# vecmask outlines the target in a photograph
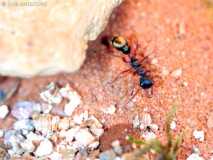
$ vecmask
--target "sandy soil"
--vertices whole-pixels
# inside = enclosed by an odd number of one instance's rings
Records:
[[[73,74],[63,74],[50,77],[40,77],[22,80],[20,89],[15,97],[9,102],[12,104],[18,100],[39,100],[38,94],[45,85],[52,81],[58,81],[63,84],[69,81],[73,87],[77,89],[83,98],[83,104],[77,112],[87,110],[105,122],[106,131],[101,140],[102,143],[101,148],[104,150],[110,147],[111,141],[119,139],[125,144],[125,136],[129,134],[137,135],[137,131],[132,129],[132,118],[137,114],[142,115],[145,111],[151,114],[154,122],[159,126],[158,137],[163,138],[165,134],[164,130],[165,116],[173,105],[177,106],[176,120],[177,126],[174,132],[178,134],[181,130],[185,130],[184,144],[183,142],[181,153],[178,159],[183,160],[190,154],[193,146],[197,146],[200,150],[203,157],[210,160],[213,150],[213,62],[213,26],[206,7],[200,0],[178,0],[174,1],[166,0],[126,0],[120,7],[116,9],[112,16],[109,24],[103,34],[94,42],[90,43],[86,62],[79,71]],[[164,83],[160,86],[155,87],[152,98],[148,98],[142,90],[130,104],[124,105],[129,98],[133,88],[138,88],[139,82],[138,77],[131,74],[127,74],[112,84],[107,84],[117,75],[128,67],[121,59],[113,56],[109,52],[100,42],[100,37],[106,34],[120,34],[124,36],[130,35],[132,33],[136,34],[141,45],[146,45],[149,41],[147,50],[145,54],[150,55],[153,62],[161,73]],[[193,137],[192,132],[197,129],[205,131],[205,139],[202,143]],[[110,115],[105,114],[100,110],[113,104],[117,106],[116,114]],[[9,116],[6,120],[9,125],[12,120]]]

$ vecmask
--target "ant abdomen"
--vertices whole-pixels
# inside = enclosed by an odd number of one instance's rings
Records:
[[[148,78],[144,77],[140,77],[140,84],[141,88],[146,89],[144,90],[149,89],[153,86],[153,83],[154,85],[153,81]]]

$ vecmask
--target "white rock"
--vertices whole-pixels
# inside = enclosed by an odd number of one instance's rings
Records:
[[[0,108],[0,119],[2,119],[6,118],[7,114],[8,116],[9,110],[7,105],[1,105]]]
[[[16,130],[25,130],[30,131],[34,129],[34,127],[32,121],[28,119],[24,119],[16,121],[13,125],[13,128]]]
[[[137,114],[133,119],[133,123],[132,121],[133,125],[133,128],[139,128],[140,127],[140,123],[141,123],[139,119],[139,116]]]
[[[33,152],[35,149],[35,147],[33,143],[31,143],[33,142],[29,140],[25,140],[25,141],[20,143],[20,146],[23,147],[21,148],[25,150],[25,152]]]
[[[75,115],[73,118],[74,123],[78,124],[79,125],[83,123],[85,121],[87,121],[89,116],[88,111],[85,111],[85,112],[79,115]]]
[[[98,35],[102,32],[113,9],[120,4],[121,0],[76,0],[68,1],[64,0],[62,1],[33,0],[32,2],[39,2],[37,6],[21,6],[22,1],[11,1],[18,3],[17,7],[1,7],[0,18],[0,31],[1,39],[0,60],[5,59],[0,65],[0,75],[22,76],[27,77],[38,75],[46,75],[55,74],[61,72],[73,72],[80,68],[86,56],[87,44],[89,40],[95,40]],[[9,1],[5,1],[6,6]],[[28,3],[30,2],[26,1],[24,2]]]
[[[68,118],[63,118],[59,120],[58,125],[58,129],[62,130],[66,130],[70,128],[70,122]],[[57,125],[57,124],[56,123],[56,125]]]
[[[60,94],[57,90],[57,87],[55,83],[53,82],[49,83],[46,87],[45,90],[40,93],[40,96],[42,100],[50,104],[60,104],[62,100],[62,96]]]
[[[186,160],[204,160],[204,158],[200,156],[198,156],[200,155],[196,153],[192,153],[189,157],[188,156]]]
[[[175,78],[179,78],[182,74],[182,69],[180,68],[175,70],[171,73],[171,76]]]
[[[87,130],[89,129],[80,129],[76,134],[74,137],[75,137],[76,142],[82,146],[86,146],[92,143],[95,139],[92,134]]]
[[[104,129],[100,128],[92,128],[94,127],[90,128],[90,130],[95,136],[99,138],[99,137],[103,135],[104,131]]]
[[[51,159],[49,160],[62,160],[62,155],[61,154],[57,152],[53,152],[52,154],[47,157]]]
[[[74,127],[76,128],[72,128],[67,131],[64,133],[64,137],[65,137],[67,142],[72,142],[74,138],[76,135],[76,133],[77,135],[80,129],[80,127]]]
[[[147,132],[142,133],[142,137],[146,140],[151,140],[156,138],[156,137],[155,133],[151,131],[152,132],[145,131]]]
[[[4,130],[2,129],[0,129],[0,137],[1,139],[4,135]]]
[[[170,129],[174,130],[176,127],[176,122],[174,121],[172,121],[170,125]]]
[[[45,139],[44,138],[44,137],[40,135],[36,134],[32,132],[31,131],[28,135],[27,133],[27,139],[31,141],[39,142]]]
[[[41,142],[39,146],[37,148],[35,152],[35,154],[37,157],[41,157],[46,156],[52,153],[53,149],[53,145],[52,142],[47,139],[45,139],[45,140]]]
[[[79,96],[77,92],[71,92],[71,94],[69,96],[69,100],[70,100],[64,107],[64,112],[67,116],[71,116],[76,108],[80,105],[81,101],[81,97]]]
[[[195,139],[198,139],[200,141],[204,141],[204,131],[200,130],[202,131],[196,130],[193,132],[193,137],[194,135]]]
[[[99,141],[96,141],[88,145],[88,147],[90,150],[94,150],[98,148],[99,144],[100,144]]]
[[[41,105],[41,109],[43,113],[47,114],[50,113],[53,108],[53,105],[49,103],[48,104],[46,103],[42,103]]]
[[[105,114],[109,114],[112,115],[116,112],[116,108],[115,105],[110,105],[109,107],[105,108],[102,109],[102,110]]]
[[[111,144],[114,151],[116,153],[120,155],[122,154],[123,150],[120,144],[120,141],[118,140],[116,140],[111,143],[113,144]]]
[[[97,128],[101,128],[104,126],[102,124],[95,116],[91,115],[88,119],[88,121],[92,121],[92,123],[93,121],[92,126],[89,127]]]

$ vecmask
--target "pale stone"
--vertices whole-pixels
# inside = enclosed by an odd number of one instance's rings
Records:
[[[71,1],[63,0],[55,0],[49,1],[45,0],[34,6],[26,6],[27,4],[22,1],[16,1],[18,6],[10,6],[9,1],[5,1],[5,6],[0,4],[0,45],[0,57],[1,61],[0,66],[0,74],[5,75],[25,77],[29,77],[37,75],[49,75],[61,72],[72,72],[78,70],[85,58],[88,40],[93,40],[102,32],[113,9],[120,4],[122,0],[77,0],[69,0]]]
[[[189,157],[188,156],[186,160],[204,160],[204,158],[200,156],[198,155],[200,154],[192,153]]]
[[[4,105],[0,106],[0,119],[2,119],[6,118],[6,117],[9,113],[9,111],[8,106]]]
[[[182,73],[182,69],[180,68],[175,70],[171,73],[171,75],[172,77],[177,78],[181,77]]]
[[[92,134],[87,130],[89,129],[81,129],[75,134],[74,138],[75,137],[77,143],[81,146],[86,146],[92,143],[95,139]]]
[[[46,156],[52,153],[53,149],[53,145],[52,142],[47,139],[43,140],[45,141],[42,141],[38,147],[35,152],[35,155],[38,157]]]
[[[200,130],[202,131],[196,130],[193,132],[193,136],[196,137],[194,138],[200,141],[204,141],[204,131]]]

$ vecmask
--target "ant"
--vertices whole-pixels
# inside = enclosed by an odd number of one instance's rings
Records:
[[[140,47],[137,41],[137,38],[133,35],[131,35],[128,39],[128,40],[121,36],[114,36],[110,38],[108,36],[104,36],[101,41],[109,50],[113,50],[111,49],[114,48],[122,53],[125,56],[121,58],[123,58],[124,62],[129,64],[131,68],[120,73],[122,74],[129,71],[133,70],[133,73],[139,76],[139,84],[142,89],[147,91],[151,89],[151,95],[152,93],[152,88],[154,84],[154,82],[153,77],[149,74],[150,72],[145,66],[145,60],[147,60],[148,56],[144,56],[143,52],[140,51]],[[134,94],[131,99],[133,99],[137,94],[139,90]],[[116,77],[114,81],[119,77]],[[147,97],[151,97],[150,95]]]

